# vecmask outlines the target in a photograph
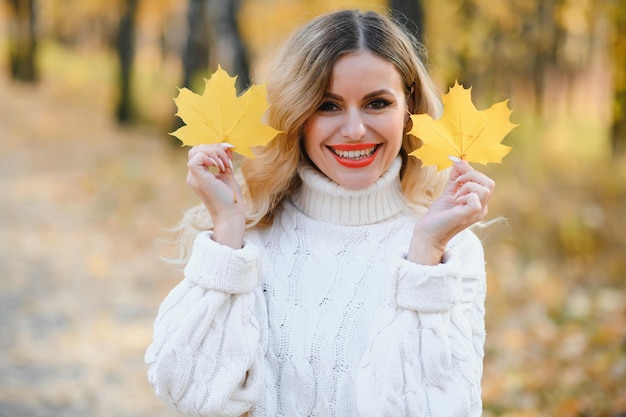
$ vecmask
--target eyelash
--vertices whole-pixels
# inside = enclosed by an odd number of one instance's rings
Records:
[[[377,98],[372,100],[373,101],[368,102],[367,107],[371,108],[375,110],[382,109],[390,105],[392,103],[389,101],[381,98]],[[327,101],[320,104],[317,111],[327,112],[334,111],[338,109],[338,105],[333,102]]]
[[[374,109],[381,109],[386,107],[390,105],[392,103],[389,101],[381,98],[377,98],[368,103],[368,106]]]
[[[337,109],[338,107],[335,103],[327,101],[328,102],[324,102],[318,107],[318,111],[327,112],[333,111]]]

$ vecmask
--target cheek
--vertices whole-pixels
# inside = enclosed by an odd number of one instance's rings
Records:
[[[312,139],[310,138],[314,137],[314,129],[310,122],[308,122],[304,125],[302,133],[302,146],[306,154],[309,155],[311,151],[311,143]]]
[[[316,152],[327,135],[326,134],[327,129],[324,125],[323,121],[313,116],[304,124],[303,129],[303,135],[304,147],[307,153]]]
[[[391,148],[395,149],[400,150],[404,136],[405,126],[403,117],[396,117],[396,118],[389,120],[384,128],[385,134]]]

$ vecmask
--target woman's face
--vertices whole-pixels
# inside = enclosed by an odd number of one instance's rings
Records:
[[[318,169],[335,182],[349,189],[360,189],[373,184],[389,167],[400,151],[402,142],[404,125],[408,117],[406,98],[400,74],[391,63],[380,58],[367,51],[343,55],[334,65],[329,90],[325,94],[322,103],[304,125],[304,146],[307,154]]]

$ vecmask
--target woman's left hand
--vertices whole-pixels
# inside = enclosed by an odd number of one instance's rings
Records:
[[[487,215],[488,203],[495,185],[494,181],[482,173],[473,169],[464,161],[454,158],[454,162],[448,183],[441,195],[430,207],[427,213],[415,225],[407,259],[417,263],[432,265],[440,263],[445,249],[449,240],[463,230],[480,221]]]

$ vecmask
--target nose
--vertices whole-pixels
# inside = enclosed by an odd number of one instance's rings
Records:
[[[346,111],[342,126],[340,132],[342,136],[351,141],[357,141],[363,138],[366,132],[366,127],[362,115],[357,109],[350,109]]]

